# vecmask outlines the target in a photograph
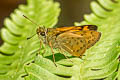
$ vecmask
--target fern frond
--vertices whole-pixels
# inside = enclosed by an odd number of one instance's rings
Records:
[[[23,15],[25,15],[27,16],[35,22],[40,25],[43,25],[47,27],[52,27],[56,24],[58,20],[58,16],[60,11],[59,7],[59,3],[55,2],[54,2],[51,0],[28,0],[27,3],[29,4],[25,5],[20,5],[18,9],[15,9],[14,14],[13,12],[10,16],[10,18],[6,18],[4,22],[5,28],[2,28],[1,33],[2,40],[4,41],[3,45],[0,48],[0,53],[1,51],[0,58],[0,80],[23,80],[24,78],[20,76],[22,76],[26,74],[24,69],[24,65],[28,64],[29,62],[33,61],[36,54],[34,53],[39,49],[40,43],[39,45],[39,40],[36,35],[35,38],[30,40],[25,39],[30,36],[35,33],[36,33],[36,28],[39,26],[36,26],[24,18]]]

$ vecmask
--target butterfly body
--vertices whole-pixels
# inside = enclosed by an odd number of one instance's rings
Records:
[[[37,29],[37,33],[39,37],[42,36],[42,41],[45,42],[43,43],[48,45],[52,48],[57,48],[65,51],[73,55],[73,56],[77,56],[81,57],[84,53],[86,50],[87,49],[94,45],[100,38],[101,34],[100,32],[97,32],[97,26],[93,25],[84,25],[82,26],[73,26],[69,27],[53,28],[46,28],[40,27]]]

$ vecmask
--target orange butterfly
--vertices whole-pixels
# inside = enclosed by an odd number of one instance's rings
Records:
[[[101,37],[101,33],[99,32],[97,32],[97,26],[93,25],[84,25],[82,26],[75,26],[67,27],[53,28],[49,28],[39,27],[36,31],[39,37],[43,39],[40,39],[44,42],[42,43],[49,45],[51,48],[52,54],[53,52],[53,59],[55,64],[55,61],[53,48],[57,48],[61,50],[63,50],[73,55],[73,56],[77,56],[82,57],[82,56],[86,50],[87,49],[94,45],[100,38]],[[25,15],[24,17],[26,17],[28,19]]]
[[[84,25],[82,26],[75,26],[69,27],[53,28],[47,28],[39,27],[37,30],[37,32],[38,36],[42,36],[43,37],[42,41],[43,39],[44,44],[46,44],[50,46],[53,53],[53,57],[54,57],[54,53],[53,48],[57,48],[61,50],[63,50],[73,55],[73,56],[77,56],[81,57],[86,50],[87,49],[94,45],[100,38],[101,34],[100,32],[97,32],[97,26],[93,25]],[[55,63],[55,60],[54,61]]]

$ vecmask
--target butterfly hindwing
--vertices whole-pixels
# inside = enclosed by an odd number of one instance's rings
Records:
[[[67,52],[72,54],[74,56],[82,56],[85,51],[87,46],[86,43],[85,39],[81,36],[74,34],[70,32],[65,32],[67,33],[63,33],[58,36],[57,39],[59,47],[60,49],[61,47],[64,51],[68,51]]]
[[[89,48],[95,44],[100,38],[101,37],[101,33],[96,31],[87,31],[86,34],[86,36],[87,48]]]
[[[89,48],[95,44],[100,38],[101,37],[101,33],[96,31],[90,30],[91,31],[87,30],[89,31],[75,31],[71,33],[76,34],[84,37],[85,41],[86,39],[87,48]]]

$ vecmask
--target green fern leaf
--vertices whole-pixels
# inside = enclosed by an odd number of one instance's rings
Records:
[[[58,20],[58,16],[60,11],[59,7],[59,3],[55,2],[54,2],[51,0],[27,0],[28,4],[26,5],[20,5],[19,8],[14,11],[15,12],[10,15],[10,18],[6,18],[4,22],[5,28],[2,28],[1,32],[1,36],[4,42],[2,46],[0,48],[0,53],[1,51],[0,58],[0,80],[24,80],[24,78],[20,76],[24,76],[26,74],[24,69],[24,65],[28,64],[29,63],[35,59],[33,58],[37,55],[35,54],[33,54],[39,50],[40,43],[39,45],[39,40],[36,35],[33,39],[29,40],[26,39],[26,38],[36,33],[36,28],[39,26],[36,26],[24,18],[23,15],[25,15],[29,17],[31,19],[38,24],[43,25],[47,27],[52,27],[56,24]]]

